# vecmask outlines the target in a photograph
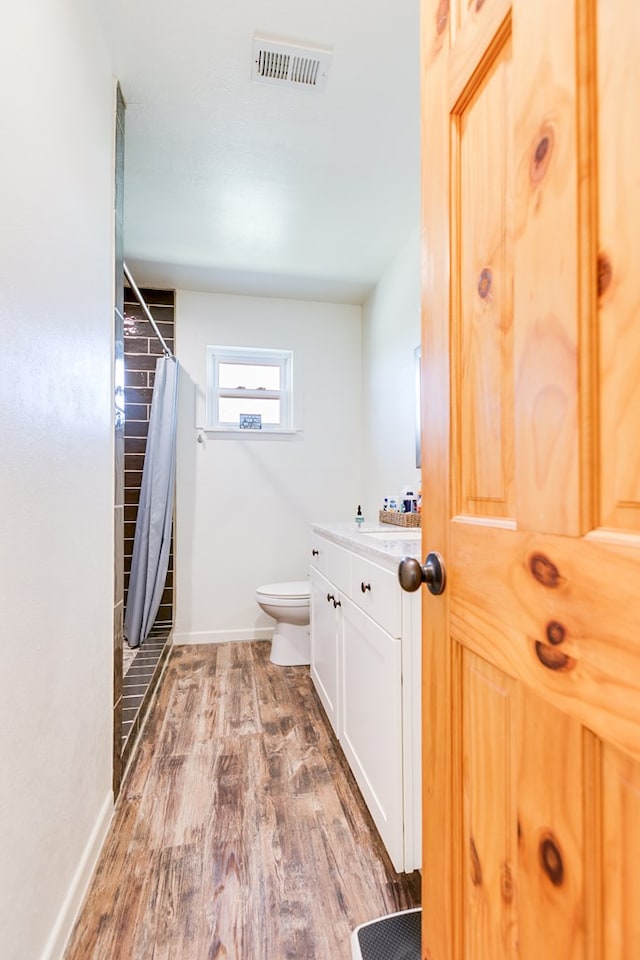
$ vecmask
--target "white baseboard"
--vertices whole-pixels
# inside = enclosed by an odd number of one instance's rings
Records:
[[[247,641],[271,639],[273,635],[273,627],[257,627],[244,629],[228,630],[200,631],[187,633],[173,632],[173,645],[206,644],[214,644],[235,641]]]
[[[78,866],[40,960],[61,960],[81,909],[110,825],[114,808],[113,793],[109,791],[103,804]]]

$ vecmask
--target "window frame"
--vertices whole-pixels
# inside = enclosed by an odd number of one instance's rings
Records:
[[[293,414],[293,351],[268,348],[206,345],[206,396],[205,427],[206,432],[230,433],[247,437],[265,435],[286,435],[295,433]],[[246,429],[218,419],[219,399],[237,397],[252,399],[278,399],[280,403],[280,421],[278,425],[262,423],[261,429]],[[274,390],[242,388],[238,389],[220,387],[219,378],[219,368],[222,363],[230,363],[261,366],[278,366],[280,370],[280,390]]]

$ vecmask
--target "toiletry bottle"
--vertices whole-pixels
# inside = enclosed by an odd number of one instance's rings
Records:
[[[383,511],[387,511],[389,508],[389,502],[388,498],[385,497],[383,503]]]
[[[362,514],[361,507],[359,504],[357,508],[357,513],[355,519],[356,524],[360,525],[364,523],[365,519],[363,515]]]
[[[401,511],[408,513],[415,512],[415,495],[412,489],[406,486],[402,491],[401,497],[403,506]]]

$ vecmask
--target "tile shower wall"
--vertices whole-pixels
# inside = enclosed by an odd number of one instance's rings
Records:
[[[152,396],[156,360],[162,353],[162,348],[130,288],[124,287],[124,306],[125,409],[126,413],[124,451],[124,588],[125,609],[127,598],[137,512],[139,500]],[[173,352],[175,328],[175,292],[141,288],[142,294],[167,344]],[[161,603],[154,625],[171,627],[173,618],[174,576],[173,535],[167,577]]]

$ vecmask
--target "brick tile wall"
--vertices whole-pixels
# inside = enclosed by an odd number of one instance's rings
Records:
[[[124,569],[125,605],[127,597],[137,511],[138,507],[156,361],[162,354],[162,348],[130,288],[124,287],[125,420],[124,461]],[[175,291],[141,289],[142,294],[168,346],[174,351],[175,321]],[[155,625],[172,624],[173,618],[173,534],[167,579]]]

